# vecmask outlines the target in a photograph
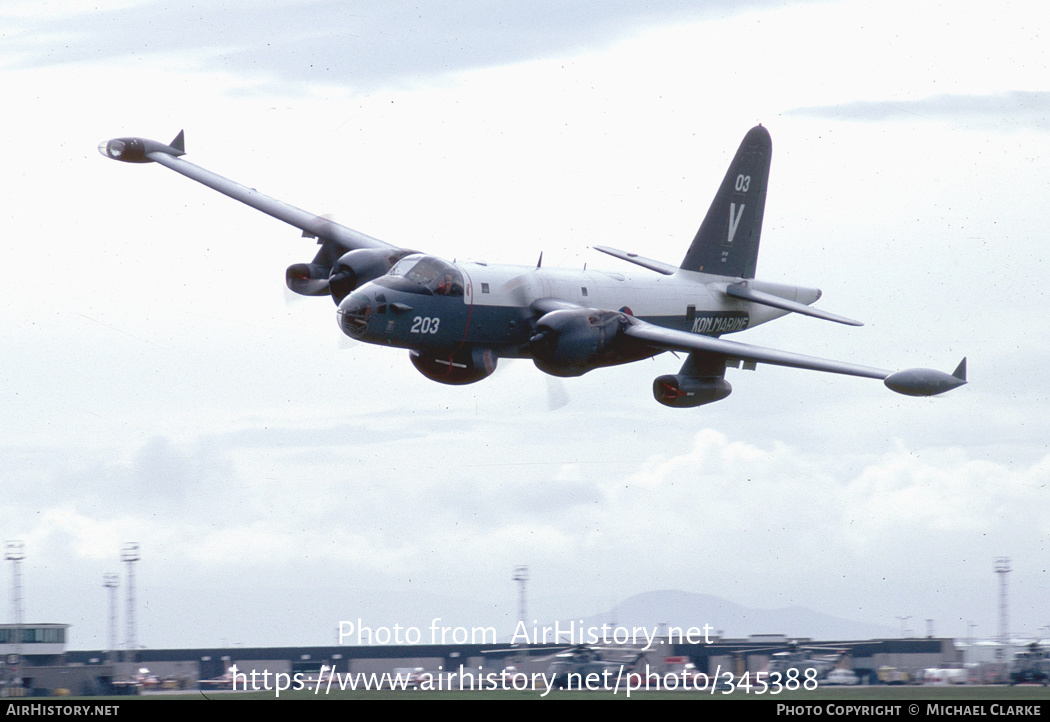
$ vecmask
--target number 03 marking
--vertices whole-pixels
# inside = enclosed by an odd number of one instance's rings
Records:
[[[411,333],[432,334],[437,334],[440,321],[440,317],[417,317],[414,318],[410,331]]]
[[[749,188],[750,182],[750,176],[741,174],[737,176],[735,184],[735,190],[739,192],[747,192]]]

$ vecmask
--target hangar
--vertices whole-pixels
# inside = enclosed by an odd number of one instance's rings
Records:
[[[60,689],[75,695],[139,691],[140,682],[128,683],[148,668],[150,684],[169,689],[197,689],[201,680],[217,680],[234,664],[240,672],[261,672],[316,675],[324,669],[341,673],[380,673],[407,668],[449,672],[458,670],[496,672],[511,664],[524,673],[545,671],[550,657],[565,645],[526,645],[512,650],[503,645],[487,644],[260,647],[225,647],[182,649],[136,649],[133,659],[114,659],[114,654],[101,650],[65,651],[67,624],[23,625],[21,685],[12,682],[11,669],[6,669],[8,685],[3,691],[7,695],[49,695]],[[661,639],[643,654],[644,663],[661,672],[685,659],[692,662],[700,672],[732,671],[736,675],[764,670],[778,644],[810,644],[847,651],[847,662],[863,681],[878,683],[877,669],[915,670],[916,676],[925,668],[963,667],[963,654],[952,639],[940,638],[812,641],[793,639],[779,635],[758,635],[744,639],[713,638],[711,644],[673,644]],[[0,640],[13,640],[14,625],[0,625]],[[0,642],[0,653],[13,654],[13,646]]]

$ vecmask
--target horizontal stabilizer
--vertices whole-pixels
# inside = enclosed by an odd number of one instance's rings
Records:
[[[731,297],[821,319],[853,326],[863,326],[861,322],[824,311],[796,302],[787,300],[771,294],[755,290],[743,283],[730,285],[726,289],[726,294]]]
[[[620,259],[640,266],[664,275],[673,275],[679,270],[676,266],[655,260],[642,257],[637,254],[623,251],[604,246],[593,246],[594,249]]]

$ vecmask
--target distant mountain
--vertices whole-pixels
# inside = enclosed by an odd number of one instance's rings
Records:
[[[756,609],[743,606],[712,595],[692,593],[678,590],[665,590],[644,593],[632,596],[607,613],[579,618],[575,620],[559,620],[561,624],[582,619],[584,626],[590,627],[610,623],[625,627],[657,628],[664,624],[685,628],[711,626],[711,639],[717,635],[726,638],[743,638],[758,634],[779,634],[789,638],[810,638],[816,640],[864,639],[895,636],[893,627],[839,618],[798,606],[775,609]]]

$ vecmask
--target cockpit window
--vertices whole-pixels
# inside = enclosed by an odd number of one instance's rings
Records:
[[[386,277],[402,278],[411,283],[406,285],[397,284],[405,290],[423,289],[433,295],[456,296],[463,297],[463,281],[461,272],[453,265],[436,257],[415,255],[404,258],[395,265]]]

